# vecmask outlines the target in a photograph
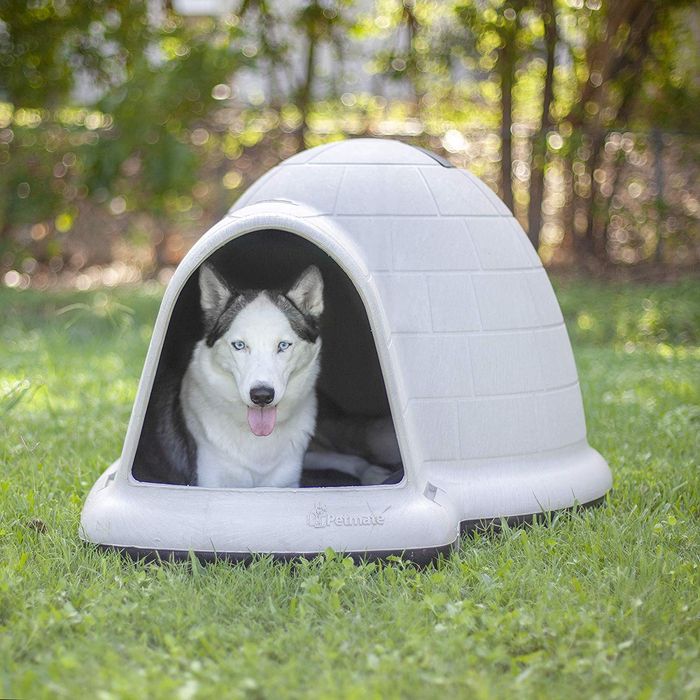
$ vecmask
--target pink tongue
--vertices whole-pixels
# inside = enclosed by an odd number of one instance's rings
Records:
[[[248,408],[247,415],[248,422],[251,430],[256,436],[269,436],[272,432],[274,428],[276,420],[276,407],[271,407],[259,408]]]

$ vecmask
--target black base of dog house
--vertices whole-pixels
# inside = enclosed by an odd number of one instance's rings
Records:
[[[96,545],[101,551],[115,551],[135,561],[157,562],[170,561],[174,562],[189,561],[194,555],[200,563],[212,563],[220,561],[235,564],[242,563],[247,564],[256,559],[269,557],[276,561],[289,562],[301,559],[313,559],[323,552],[286,553],[214,552],[150,549],[109,545]],[[376,550],[364,552],[343,552],[344,555],[349,557],[356,563],[371,561],[384,561],[391,557],[396,557],[420,565],[426,565],[440,557],[449,555],[458,543],[458,539],[455,542],[435,547],[388,550]]]

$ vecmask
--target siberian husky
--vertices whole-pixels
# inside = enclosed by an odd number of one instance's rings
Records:
[[[315,387],[320,368],[321,339],[319,334],[320,318],[323,311],[323,279],[317,267],[309,266],[287,293],[267,290],[233,290],[210,265],[200,267],[199,283],[205,335],[197,344],[182,381],[180,398],[185,424],[196,445],[196,485],[204,487],[295,487],[299,485],[303,458],[315,428],[317,403]]]
[[[183,361],[171,358],[160,364],[133,468],[133,475],[140,481],[220,488],[255,487],[299,487],[302,466],[306,473],[305,481],[323,485],[323,477],[312,477],[308,471],[342,472],[365,485],[384,483],[402,465],[391,419],[363,419],[344,414],[329,397],[321,395],[323,415],[317,426],[316,382],[319,374],[321,349],[320,322],[324,307],[324,282],[316,266],[309,266],[286,293],[269,290],[235,290],[207,263],[199,271],[200,309],[205,333]]]

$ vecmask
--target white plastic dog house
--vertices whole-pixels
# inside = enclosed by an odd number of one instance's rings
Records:
[[[418,148],[387,140],[358,139],[326,145],[298,154],[267,173],[244,194],[233,209],[194,246],[173,275],[161,305],[120,459],[110,466],[91,490],[82,513],[81,535],[85,540],[136,554],[223,556],[236,559],[258,552],[287,556],[319,552],[327,548],[374,557],[396,552],[421,560],[453,545],[464,527],[499,518],[517,519],[600,500],[612,485],[606,461],[588,445],[576,368],[560,309],[546,274],[525,233],[502,202],[477,178]],[[190,309],[175,315],[178,300],[199,267],[207,259],[235,257],[235,245],[263,232],[266,237],[255,253],[258,261],[280,241],[295,240],[333,261],[353,285],[366,316],[398,439],[405,475],[400,483],[375,486],[290,489],[215,489],[137,482],[131,471],[166,334]],[[346,358],[331,360],[330,382],[362,390],[348,393],[350,402],[381,402],[360,379],[373,371],[352,359],[364,353],[353,346],[352,333],[343,344]],[[347,324],[343,315],[329,322],[342,335]]]

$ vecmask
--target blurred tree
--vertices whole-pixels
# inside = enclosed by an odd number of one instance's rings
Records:
[[[684,210],[677,210],[672,214],[667,202],[666,183],[663,160],[666,149],[663,131],[672,133],[691,143],[700,135],[700,52],[700,14],[697,4],[686,2],[665,3],[660,10],[654,30],[650,33],[648,46],[641,69],[642,77],[641,89],[627,98],[627,121],[636,128],[650,132],[650,146],[653,153],[653,206],[655,218],[655,234],[654,249],[648,254],[657,264],[664,263],[664,236],[672,232],[666,227],[669,217],[676,222],[676,238],[692,243],[692,235],[688,235],[698,218]],[[691,170],[699,163],[697,150],[692,148],[683,149],[683,160]],[[611,219],[609,215],[603,219],[605,241],[609,240]],[[615,185],[622,180],[616,172]],[[609,197],[602,205],[608,210]],[[679,173],[670,173],[676,182]],[[619,187],[613,187],[614,194],[619,191]]]
[[[423,3],[412,0],[401,0],[393,3],[383,3],[383,9],[392,33],[386,47],[377,52],[376,62],[379,73],[384,77],[395,83],[402,83],[408,87],[412,99],[414,116],[419,115],[421,100],[429,88],[426,82],[426,63],[428,59],[425,49],[427,44],[435,52],[436,44],[430,41],[428,34],[429,21],[428,12],[434,10],[434,3]]]
[[[606,257],[605,222],[605,198],[600,191],[600,167],[607,131],[612,128],[626,128],[636,99],[642,87],[645,62],[649,53],[651,33],[667,19],[669,8],[676,4],[667,0],[626,0],[622,2],[609,1],[585,6],[587,10],[575,12],[574,21],[584,36],[583,45],[570,46],[575,62],[577,81],[574,100],[568,112],[560,122],[560,129],[569,135],[568,157],[572,170],[575,165],[570,224],[579,257],[604,261]]]
[[[261,172],[301,147],[352,134],[395,136],[447,151],[454,161],[499,184],[503,198],[527,226],[532,241],[547,259],[592,264],[697,259],[698,197],[696,186],[700,100],[700,8],[688,0],[419,0],[290,0],[242,0],[213,17],[178,15],[167,0],[97,0],[89,4],[70,0],[0,0],[0,265],[8,266],[7,248],[45,260],[59,256],[80,227],[87,238],[96,215],[122,234],[131,227],[155,245],[157,266],[177,260],[162,233],[174,239],[221,214],[234,194]]]
[[[14,113],[12,128],[4,146],[7,163],[0,178],[2,190],[19,194],[0,207],[1,234],[6,237],[12,225],[48,220],[61,215],[60,228],[69,230],[75,218],[74,204],[86,196],[94,195],[101,201],[121,197],[115,208],[118,214],[130,209],[147,209],[156,217],[161,216],[177,196],[188,193],[197,182],[198,168],[211,136],[205,120],[220,99],[230,96],[229,79],[246,59],[239,53],[241,31],[232,17],[186,19],[155,3],[118,1],[87,3],[46,1],[29,4],[11,1],[3,3],[0,30],[0,89]],[[91,112],[79,109],[67,116],[66,105],[92,102]],[[70,170],[73,182],[67,186],[66,172]],[[79,126],[82,133],[70,135]]]
[[[241,33],[237,25],[208,18],[185,19],[169,14],[151,31],[148,49],[131,61],[119,86],[105,95],[97,104],[102,112],[111,115],[113,127],[102,132],[99,142],[84,149],[85,174],[90,191],[126,187],[135,204],[158,210],[167,205],[168,196],[189,191],[197,179],[197,148],[205,149],[211,135],[205,120],[217,102],[216,86],[226,95],[231,94],[227,84],[242,62],[238,39]]]
[[[304,46],[303,71],[298,81],[294,96],[294,103],[300,114],[300,123],[296,131],[298,150],[304,149],[305,144],[305,133],[308,126],[308,118],[318,73],[319,64],[318,51],[324,43],[336,49],[336,55],[342,54],[342,46],[353,23],[351,12],[353,8],[353,0],[312,0],[307,3],[303,3],[293,16],[293,26],[300,32]]]
[[[149,37],[147,0],[100,0],[89,2],[38,0],[28,3],[24,0],[1,0],[0,12],[0,98],[19,108],[49,108],[62,106],[74,92],[87,89],[94,94],[120,82],[131,61],[143,52]]]
[[[554,0],[540,0],[537,4],[543,28],[545,63],[545,71],[542,89],[542,102],[541,115],[532,138],[532,151],[530,169],[530,184],[528,208],[528,235],[535,249],[539,249],[542,224],[542,208],[544,196],[544,184],[545,164],[547,153],[547,136],[553,125],[553,119],[551,109],[554,98],[554,77],[556,53],[558,38]]]
[[[474,45],[482,55],[481,65],[489,70],[493,70],[497,76],[500,90],[500,116],[501,162],[500,177],[502,198],[511,211],[514,207],[512,180],[513,157],[512,140],[513,112],[513,91],[516,67],[520,58],[517,39],[519,28],[519,15],[527,6],[527,0],[467,0],[456,5],[455,11],[464,29],[470,37],[469,45]]]
[[[90,92],[95,97],[120,81],[133,56],[143,52],[147,30],[146,2],[53,2],[46,0],[28,3],[17,0],[2,0],[0,11],[0,99],[8,103],[18,118],[1,141],[3,166],[0,176],[0,188],[11,196],[3,197],[0,206],[0,240],[7,238],[13,224],[36,222],[53,216],[65,206],[66,195],[77,195],[77,188],[67,188],[62,179],[64,170],[73,166],[72,156],[68,157],[68,167],[62,162],[61,135],[71,129],[54,123],[50,110],[65,106],[77,92]],[[54,178],[56,170],[62,177]]]
[[[242,0],[237,13],[242,26],[246,26],[246,32],[255,42],[258,48],[259,66],[266,73],[268,84],[268,96],[269,107],[280,110],[289,96],[278,78],[281,71],[286,76],[285,84],[293,84],[293,72],[290,63],[290,54],[291,44],[289,34],[285,30],[284,21],[277,11],[277,5],[267,0]]]

